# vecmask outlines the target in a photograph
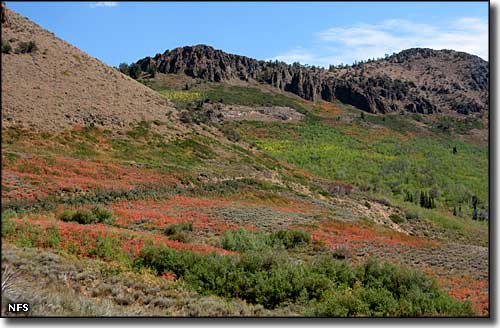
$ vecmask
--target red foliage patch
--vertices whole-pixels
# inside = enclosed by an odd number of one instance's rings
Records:
[[[152,170],[127,166],[121,166],[113,163],[97,161],[90,161],[57,157],[53,159],[47,159],[36,157],[22,158],[10,161],[2,167],[2,199],[20,199],[31,200],[43,198],[50,194],[68,191],[89,191],[94,189],[115,190],[130,190],[138,186],[150,186],[154,185],[165,186],[174,186],[178,180],[172,176],[161,174]]]
[[[406,234],[390,230],[380,230],[364,226],[362,222],[351,223],[351,222],[328,221],[316,223],[320,227],[312,232],[312,236],[313,240],[326,242],[330,246],[344,245],[350,248],[357,248],[363,243],[368,241],[377,243],[383,246],[400,245],[404,245],[414,247],[435,247],[439,245],[437,242],[407,235]]]
[[[50,227],[54,225],[58,228],[59,234],[61,238],[60,245],[63,249],[70,250],[78,254],[85,256],[90,256],[89,251],[95,249],[97,241],[99,237],[109,237],[115,240],[118,240],[122,251],[126,254],[134,256],[138,255],[145,244],[150,243],[156,246],[162,245],[173,249],[182,250],[187,250],[199,253],[206,254],[214,252],[224,255],[230,255],[236,253],[208,245],[190,244],[168,239],[166,236],[145,232],[132,231],[125,229],[112,227],[101,224],[84,225],[59,221],[32,219],[25,220],[15,219],[14,222],[21,224],[27,222],[41,230],[42,237],[45,231]],[[11,239],[16,238],[13,235]],[[42,246],[41,242],[38,246]]]
[[[464,276],[462,277],[442,277],[438,278],[438,282],[441,287],[448,291],[449,295],[457,300],[462,301],[468,300],[472,302],[473,307],[476,312],[481,315],[488,315],[489,311],[488,296],[488,280],[475,279],[469,276]]]
[[[163,200],[151,200],[125,201],[115,202],[111,207],[117,219],[115,223],[120,226],[127,227],[136,222],[141,222],[147,226],[159,228],[173,224],[183,222],[192,222],[195,228],[208,228],[216,230],[223,231],[231,228],[231,225],[212,218],[204,211],[211,207],[221,207],[227,205],[229,201],[207,198],[197,198],[177,196],[172,198]]]
[[[178,278],[177,277],[174,272],[165,271],[164,273],[163,271],[162,278],[163,278],[168,281],[174,281]]]

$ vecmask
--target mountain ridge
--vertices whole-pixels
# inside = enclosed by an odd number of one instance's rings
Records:
[[[403,111],[426,114],[441,112],[454,112],[462,114],[480,113],[488,110],[488,99],[489,63],[476,56],[451,50],[434,50],[426,48],[415,48],[407,49],[384,59],[358,63],[348,67],[334,68],[330,70],[296,64],[291,65],[281,62],[268,62],[226,52],[206,45],[197,45],[176,48],[154,56],[141,59],[136,62],[145,73],[152,68],[162,73],[181,74],[214,82],[221,82],[233,79],[258,81],[295,94],[307,100],[315,101],[320,99],[328,101],[337,100],[371,113],[385,113]]]

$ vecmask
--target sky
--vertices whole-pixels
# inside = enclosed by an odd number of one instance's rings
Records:
[[[147,56],[153,56],[166,50],[188,45],[206,44],[225,51],[262,60],[278,60],[327,67],[331,64],[350,64],[355,61],[377,58],[412,47],[426,47],[436,49],[450,49],[472,53],[488,61],[488,2],[290,2],[286,3],[270,2],[92,2],[7,2],[7,7],[18,12],[75,46],[110,65],[115,66],[122,62],[130,63]]]

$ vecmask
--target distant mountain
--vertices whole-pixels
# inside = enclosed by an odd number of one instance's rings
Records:
[[[328,101],[336,99],[371,113],[386,113],[398,111],[415,112],[429,114],[439,112],[454,112],[464,114],[488,111],[488,94],[489,66],[487,62],[476,56],[451,50],[409,49],[384,59],[328,70],[300,65],[290,65],[280,62],[265,62],[239,55],[229,54],[206,45],[197,45],[178,48],[140,60],[136,63],[146,72],[153,66],[160,73],[181,74],[210,81],[219,82],[235,79],[244,80],[253,80],[269,84],[282,90],[291,92],[307,100],[315,100],[322,99]]]

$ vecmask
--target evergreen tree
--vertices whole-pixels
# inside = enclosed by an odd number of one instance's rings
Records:
[[[420,193],[420,206],[424,208],[425,208],[426,203],[425,194],[423,190],[421,190]]]
[[[141,70],[140,66],[134,63],[129,66],[129,76],[134,79],[135,79],[139,78],[141,71]]]
[[[129,65],[126,63],[120,63],[118,69],[121,73],[128,75],[129,73]]]
[[[433,209],[436,208],[434,196],[433,198],[432,194],[429,198],[429,208]]]
[[[154,66],[150,66],[148,69],[148,73],[152,79],[153,78],[154,78],[156,74],[156,67]]]

